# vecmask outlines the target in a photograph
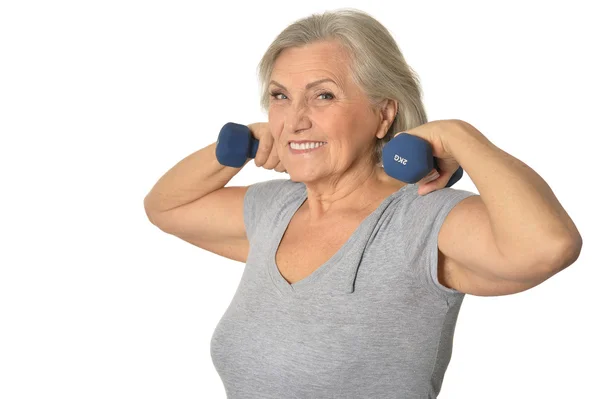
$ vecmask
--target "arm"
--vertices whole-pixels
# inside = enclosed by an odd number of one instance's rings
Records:
[[[216,156],[217,143],[215,142],[189,155],[180,161],[162,176],[144,199],[145,211],[150,221],[162,230],[201,248],[225,257],[242,262],[246,262],[249,246],[244,219],[244,200],[248,187],[224,187],[252,159],[248,158],[242,167],[237,168],[221,165]],[[254,160],[255,165],[281,172],[284,170],[278,156],[277,149],[273,144],[274,140],[267,123],[253,123],[248,126],[253,136],[259,140],[260,144]]]
[[[221,165],[216,158],[216,142],[215,142],[187,156],[171,168],[158,180],[144,199],[144,207],[148,216],[157,216],[165,212],[190,203],[214,191],[224,187],[242,168],[234,168]],[[251,161],[249,158],[244,165]]]
[[[221,165],[217,160],[215,153],[216,143],[212,143],[180,160],[159,179],[144,199],[144,207],[149,221],[163,231],[201,248],[230,259],[245,262],[249,246],[246,234],[243,216],[244,197],[247,187],[223,187],[243,168],[234,168]]]
[[[444,136],[444,146],[470,176],[480,194],[462,201],[450,212],[440,231],[438,242],[440,253],[439,276],[443,283],[461,291],[481,295],[495,295],[518,292],[535,286],[571,264],[578,258],[582,245],[582,239],[575,225],[543,179],[524,163],[495,146],[474,127],[466,122],[452,119]]]

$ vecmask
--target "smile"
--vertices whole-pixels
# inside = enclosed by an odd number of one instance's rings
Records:
[[[289,145],[291,153],[294,154],[300,154],[313,152],[324,146],[327,142],[323,142],[299,143],[295,143],[291,142]]]

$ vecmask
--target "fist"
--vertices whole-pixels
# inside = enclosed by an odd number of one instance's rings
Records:
[[[269,170],[274,170],[278,172],[286,172],[284,167],[280,160],[274,138],[270,130],[268,123],[260,122],[262,123],[255,123],[247,125],[255,139],[259,141],[259,144],[254,162],[257,167],[262,167]]]

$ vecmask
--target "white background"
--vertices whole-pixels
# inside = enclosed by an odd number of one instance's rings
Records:
[[[469,121],[501,148],[527,163],[546,180],[585,238],[582,254],[575,264],[532,290],[504,297],[466,297],[457,324],[453,355],[439,398],[576,398],[597,396],[599,347],[598,246],[597,165],[599,82],[598,40],[600,33],[593,1],[436,2],[426,1],[324,1],[231,2],[121,1],[3,1],[0,6],[0,171],[1,175],[0,314],[0,398],[226,398],[223,386],[208,353],[211,335],[237,288],[245,264],[224,259],[164,233],[148,222],[143,207],[143,198],[162,174],[185,156],[215,141],[220,127],[229,120],[245,124],[267,120],[260,109],[256,67],[264,51],[279,32],[296,19],[329,9],[355,7],[368,12],[391,30],[407,60],[421,78],[429,120],[455,118]],[[286,175],[258,168],[251,161],[228,185],[245,185]],[[467,174],[455,187],[476,191]]]

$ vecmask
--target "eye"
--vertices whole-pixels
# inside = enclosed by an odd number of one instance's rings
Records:
[[[329,99],[331,99],[335,98],[333,94],[329,92],[323,92],[318,94],[318,97],[323,96],[328,96],[332,97]]]
[[[270,94],[271,98],[274,98],[275,100],[279,100],[282,98],[278,98],[276,97],[280,95],[285,96],[283,93],[277,92],[271,92]]]
[[[272,98],[276,100],[280,100],[287,99],[287,98],[284,93],[278,92],[270,92],[271,99]],[[327,99],[332,99],[336,97],[330,92],[322,92],[324,93],[320,93],[316,96],[320,97],[323,96],[328,96],[331,98],[324,98]],[[278,96],[282,96],[285,98],[278,98]]]

